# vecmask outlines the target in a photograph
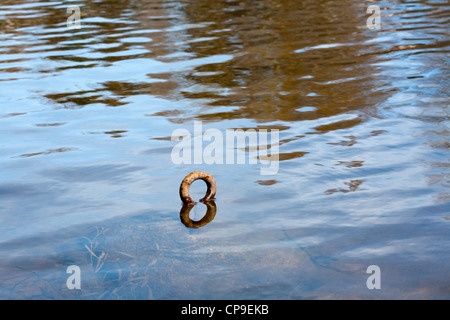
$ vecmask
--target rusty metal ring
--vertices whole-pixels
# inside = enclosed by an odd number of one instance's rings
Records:
[[[216,214],[217,208],[215,203],[212,199],[211,201],[205,202],[206,208],[207,206],[207,211],[203,218],[197,221],[192,220],[189,216],[190,211],[191,211],[194,206],[190,204],[184,204],[180,212],[180,218],[182,223],[188,228],[197,228],[202,227],[211,222],[214,218]]]
[[[215,181],[209,173],[201,171],[195,171],[187,175],[183,180],[180,186],[179,194],[183,204],[192,205],[196,203],[193,201],[189,194],[189,189],[192,183],[196,180],[200,179],[204,180],[207,185],[207,191],[205,196],[199,201],[205,202],[213,199],[215,195],[217,190]]]

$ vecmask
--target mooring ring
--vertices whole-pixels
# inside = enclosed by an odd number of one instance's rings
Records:
[[[183,224],[188,228],[198,228],[202,227],[211,222],[214,218],[216,214],[217,208],[215,203],[213,200],[209,200],[211,201],[204,202],[207,208],[207,211],[203,218],[197,221],[192,220],[189,216],[190,212],[194,206],[190,204],[185,204],[183,205],[181,210],[180,211],[180,219]]]
[[[181,199],[184,204],[192,205],[196,203],[193,201],[189,194],[189,189],[192,183],[196,180],[200,179],[204,180],[207,185],[207,191],[204,197],[199,201],[205,202],[213,199],[215,195],[217,190],[215,181],[209,173],[201,171],[195,171],[187,175],[183,180],[180,186],[179,194]]]

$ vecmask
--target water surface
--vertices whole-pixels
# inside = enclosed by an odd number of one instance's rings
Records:
[[[0,283],[0,299],[450,299],[449,111],[448,101],[449,40],[448,1],[426,0],[376,1],[381,9],[381,30],[368,30],[366,9],[373,1],[261,0],[254,1],[196,0],[70,1],[2,0],[0,11]],[[279,173],[267,177],[260,174],[261,165],[174,164],[170,155],[176,143],[170,139],[175,129],[193,130],[194,120],[203,122],[203,129],[279,129]],[[197,169],[212,173],[218,186],[214,219],[199,228],[187,228],[180,218],[181,202],[177,191],[184,176]],[[81,267],[81,290],[69,290],[66,285],[68,265]],[[82,17],[80,29],[67,29],[67,6],[79,5]],[[366,285],[369,265],[380,266],[381,289],[369,290]],[[207,207],[200,203],[189,214],[193,221],[202,219]],[[196,181],[190,190],[195,200],[203,196],[204,186]]]

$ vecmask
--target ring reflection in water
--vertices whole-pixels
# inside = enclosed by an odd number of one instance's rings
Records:
[[[194,205],[190,204],[183,204],[183,205],[180,211],[180,218],[182,223],[188,228],[197,228],[202,227],[211,222],[214,218],[216,214],[217,209],[216,205],[213,200],[202,202],[207,206],[207,211],[203,218],[197,221],[192,220],[189,215]]]

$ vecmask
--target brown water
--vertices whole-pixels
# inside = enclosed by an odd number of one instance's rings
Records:
[[[283,0],[227,1],[188,0],[160,1],[146,0],[50,1],[1,0],[0,11],[0,299],[360,299],[450,299],[449,94],[449,1],[432,0],[352,1]],[[176,143],[169,139],[176,128],[193,131],[194,120],[203,120],[203,129],[280,129],[279,171],[271,176],[260,175],[261,165],[174,164],[170,155]],[[186,215],[198,222],[207,210],[201,203],[183,214],[177,188],[186,174],[199,169],[213,174],[218,186],[214,213],[209,212],[198,229],[185,227]],[[81,290],[66,288],[67,266],[78,265],[81,270]],[[369,30],[366,25],[368,5],[381,7],[381,29]],[[68,5],[81,6],[81,29],[67,29]],[[369,265],[380,266],[381,289],[367,289]],[[191,187],[192,198],[199,199],[204,191],[200,181]]]

